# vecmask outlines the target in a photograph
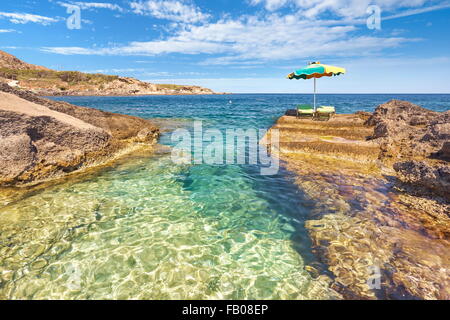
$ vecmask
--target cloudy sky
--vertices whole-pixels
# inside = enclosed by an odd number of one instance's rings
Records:
[[[319,91],[333,93],[450,93],[450,0],[190,0],[133,0],[89,1],[27,0],[5,1],[0,2],[0,49],[11,53],[28,62],[56,69],[117,74],[160,83],[197,84],[219,91],[235,92],[302,93],[311,91],[311,81],[286,81],[286,75],[310,61],[318,61],[347,68],[348,74],[338,78],[319,80]],[[377,7],[381,10],[381,21],[379,26],[373,23]],[[78,30],[78,8],[80,17]]]

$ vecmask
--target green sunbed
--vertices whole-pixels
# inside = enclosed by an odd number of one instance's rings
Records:
[[[313,117],[314,115],[314,109],[312,106],[308,105],[298,105],[297,108],[297,117]]]
[[[328,120],[332,118],[336,113],[335,107],[331,106],[322,106],[318,108],[316,112],[314,112],[314,108],[310,105],[301,104],[303,105],[297,105],[297,116],[298,118],[303,117],[310,117],[318,120],[322,120],[323,119]]]

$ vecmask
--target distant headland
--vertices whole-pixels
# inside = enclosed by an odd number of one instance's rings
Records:
[[[155,84],[141,81],[137,79],[129,77],[122,77],[117,75],[93,74],[76,71],[58,71],[27,63],[10,54],[0,50],[0,81],[8,84],[13,87],[17,87],[29,90],[38,95],[45,96],[123,96],[146,95],[208,95],[217,94],[213,90],[198,86],[167,84]]]

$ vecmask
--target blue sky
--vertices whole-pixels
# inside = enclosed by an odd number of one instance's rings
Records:
[[[444,0],[178,0],[106,0],[90,1],[25,0],[7,1],[0,2],[0,48],[28,62],[60,70],[74,70],[131,76],[143,80],[160,83],[195,84],[226,92],[309,93],[312,88],[312,81],[290,81],[285,79],[286,75],[310,61],[318,61],[347,68],[348,74],[335,78],[323,78],[318,81],[319,92],[336,93],[450,93],[450,1]],[[69,29],[67,25],[68,9],[71,5],[79,7],[81,14],[81,29]],[[381,29],[369,29],[366,22],[373,12],[367,12],[369,5],[377,5],[381,11]]]

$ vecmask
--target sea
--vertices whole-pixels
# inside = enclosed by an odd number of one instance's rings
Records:
[[[282,162],[276,175],[262,175],[258,164],[236,164],[174,163],[170,151],[174,144],[171,134],[174,129],[191,128],[193,121],[201,122],[204,129],[217,129],[222,132],[228,129],[269,129],[280,116],[297,105],[312,102],[311,95],[291,94],[235,94],[229,95],[101,97],[54,97],[50,99],[155,120],[164,130],[159,142],[163,147],[156,153],[139,153],[126,156],[107,167],[37,188],[18,199],[0,201],[0,298],[19,299],[332,299],[339,298],[325,280],[308,272],[306,266],[315,264],[319,258],[311,251],[311,242],[304,225],[311,207],[304,205],[302,190],[294,183],[294,174],[286,169]],[[318,96],[319,105],[336,106],[337,113],[372,112],[378,105],[393,99],[405,100],[435,111],[450,111],[450,95],[402,94],[326,94]]]

